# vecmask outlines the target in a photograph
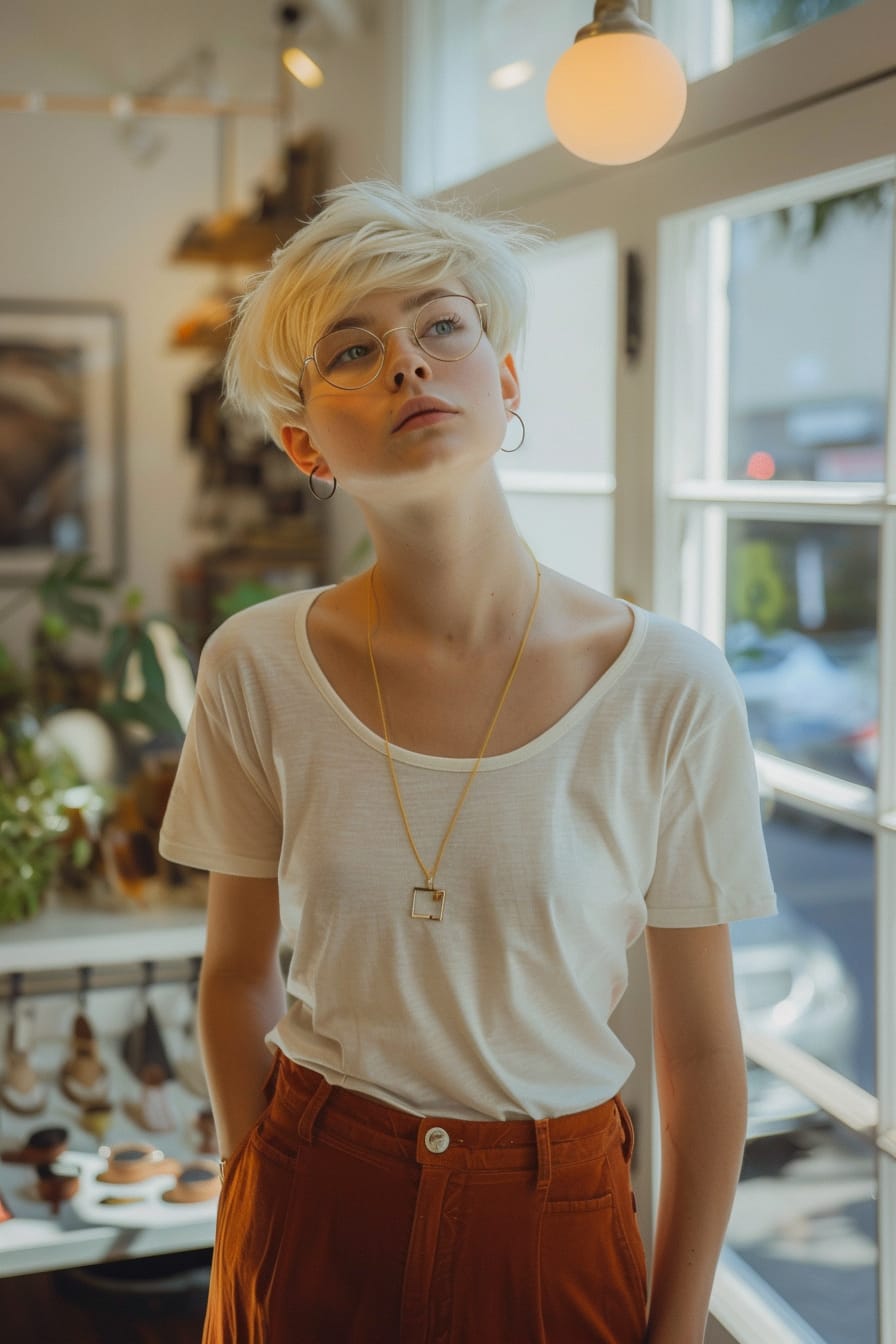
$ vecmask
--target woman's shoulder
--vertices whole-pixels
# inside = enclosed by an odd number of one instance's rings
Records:
[[[203,647],[199,668],[207,674],[220,673],[233,664],[243,667],[259,662],[273,665],[284,655],[294,659],[296,646],[296,627],[323,588],[292,591],[255,604],[228,617],[212,634]]]
[[[685,667],[715,669],[727,668],[728,664],[723,653],[715,641],[683,621],[643,607],[635,607],[645,621],[646,635],[654,649]]]
[[[699,631],[679,620],[649,609],[632,606],[639,613],[645,627],[645,643],[653,656],[667,660],[670,671],[674,669],[686,673],[698,673],[728,680],[730,669],[724,654],[719,645]]]
[[[604,643],[608,663],[624,652],[639,655],[626,661],[647,673],[659,671],[666,682],[676,679],[729,683],[732,675],[722,649],[704,635],[680,621],[640,606],[631,599],[609,595],[563,576],[551,576],[557,581],[555,590],[568,622],[587,632],[592,644]]]
[[[613,685],[625,704],[639,713],[666,718],[671,710],[683,711],[690,720],[707,721],[741,705],[742,698],[739,686],[722,649],[702,633],[676,619],[643,607],[631,600],[609,596],[569,580],[562,588],[564,599],[572,603],[597,650],[602,667],[615,667]]]
[[[657,710],[689,724],[691,732],[735,718],[742,718],[745,712],[743,693],[722,649],[719,645],[697,630],[671,617],[638,607],[636,618],[643,624],[644,634],[638,665]]]

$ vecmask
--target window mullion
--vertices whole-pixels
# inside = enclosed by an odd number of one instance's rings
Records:
[[[896,1277],[883,1269],[896,1263],[896,1148],[889,1146],[896,1141],[896,987],[894,976],[896,969],[896,833],[881,828],[878,848],[879,893],[876,917],[877,969],[877,1074],[881,1133],[888,1139],[878,1155],[878,1227],[879,1261],[882,1271],[879,1275],[879,1311],[881,1340],[896,1339]]]
[[[885,1268],[896,1264],[896,1158],[881,1153],[878,1158],[878,1225],[880,1273],[878,1277],[879,1290],[880,1341],[890,1341],[896,1338],[896,1276]]]

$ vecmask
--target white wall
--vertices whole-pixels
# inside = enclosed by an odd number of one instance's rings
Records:
[[[127,536],[126,581],[143,589],[150,609],[170,606],[170,566],[192,550],[188,521],[195,478],[195,460],[184,447],[185,390],[208,361],[202,354],[170,351],[168,343],[172,323],[215,285],[215,268],[169,263],[170,251],[190,220],[214,212],[218,197],[215,124],[211,118],[182,116],[151,119],[166,141],[156,159],[141,166],[127,150],[119,123],[105,115],[0,112],[0,180],[3,192],[0,298],[106,302],[122,309],[125,325]],[[13,4],[0,62],[0,93],[39,89],[47,93],[139,91],[199,41],[226,41],[227,92],[272,102],[275,94],[275,49],[269,14],[252,0],[226,0],[220,7],[188,2],[181,10],[130,6],[128,33],[98,0],[78,5],[79,24],[58,0],[39,0],[38,5]],[[398,143],[387,131],[384,26],[379,22],[347,46],[325,40],[327,83],[313,94],[293,84],[286,123],[290,136],[319,126],[331,140],[333,180],[399,173]],[[234,205],[247,205],[261,181],[272,183],[279,156],[279,129],[272,119],[241,117],[237,123]],[[337,565],[350,546],[357,519],[344,506],[327,514],[334,524],[332,546]],[[0,639],[20,647],[28,618],[17,629],[9,621],[0,630]]]

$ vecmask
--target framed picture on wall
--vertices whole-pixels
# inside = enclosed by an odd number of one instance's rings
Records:
[[[9,300],[0,298],[0,584],[14,584],[42,574],[54,556],[64,553],[89,552],[93,570],[115,578],[121,569],[124,544],[123,470],[123,321],[119,310],[102,304]]]

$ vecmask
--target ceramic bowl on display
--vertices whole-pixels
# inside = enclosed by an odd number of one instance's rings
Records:
[[[36,742],[37,749],[45,759],[64,752],[73,762],[81,779],[93,786],[111,785],[115,782],[118,766],[118,748],[113,734],[107,723],[97,714],[85,709],[66,709],[50,716],[42,724]]]

